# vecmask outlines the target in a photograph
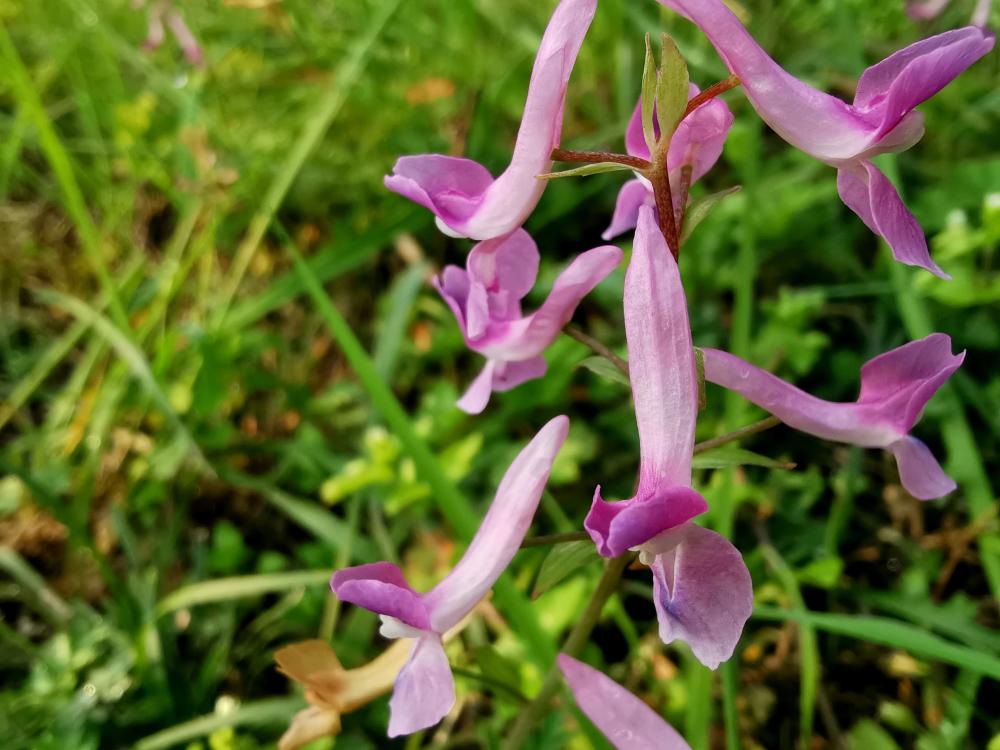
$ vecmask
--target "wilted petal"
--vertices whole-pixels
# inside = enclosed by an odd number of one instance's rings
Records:
[[[618,750],[691,750],[689,746],[679,734],[650,707],[630,692],[599,671],[565,654],[559,654],[558,664],[580,708]]]
[[[452,627],[464,617],[495,583],[517,551],[531,523],[554,460],[568,433],[569,419],[560,415],[547,423],[515,459],[505,474],[485,518],[462,558],[450,573],[424,597],[434,631],[442,632]]]
[[[494,373],[498,363],[494,360],[488,359],[483,369],[470,385],[457,403],[458,408],[469,414],[479,414],[484,410],[489,401],[493,389]]]
[[[537,54],[530,82],[522,120],[510,165],[495,181],[484,168],[476,164],[477,169],[453,163],[425,161],[434,157],[415,157],[424,160],[419,164],[397,163],[394,174],[384,180],[387,187],[432,210],[439,219],[439,225],[457,235],[485,239],[502,236],[519,227],[533,210],[547,183],[536,178],[551,168],[550,151],[559,144],[567,84],[585,35],[596,10],[596,0],[562,0],[550,20]],[[436,173],[441,169],[447,170],[445,177]]]
[[[945,32],[912,44],[866,70],[859,79],[853,106],[872,114],[878,122],[877,137],[881,137],[894,128],[909,111],[938,92],[952,80],[991,50],[994,44],[993,34],[977,27],[971,26]]]
[[[488,334],[483,342],[476,342],[475,348],[486,356],[506,361],[521,361],[539,356],[559,335],[563,326],[570,320],[576,308],[585,296],[616,268],[623,256],[622,250],[614,246],[603,246],[581,253],[556,279],[552,289],[542,306],[534,313],[518,320],[497,326],[495,333]]]
[[[656,555],[651,565],[654,578],[654,602],[659,622],[659,634],[664,643],[681,640],[689,644],[696,658],[712,670],[731,657],[747,620],[752,612],[752,583],[750,575],[738,550],[721,535],[693,524],[667,533],[671,538],[671,548]]]
[[[352,603],[379,614],[395,618],[415,629],[428,630],[430,625],[427,609],[419,594],[412,590],[397,566],[387,562],[378,562],[339,570],[331,577],[331,590],[343,601]]]
[[[921,440],[908,436],[888,447],[896,459],[902,485],[912,496],[920,500],[927,500],[939,498],[955,490],[957,485],[953,479],[945,473],[927,446]]]
[[[427,635],[415,641],[409,658],[396,679],[390,703],[390,719],[387,733],[391,737],[409,734],[437,724],[451,709],[455,700],[454,682],[448,660],[439,635]]]
[[[942,278],[950,278],[930,257],[925,235],[916,219],[903,203],[891,181],[869,161],[863,161],[857,164],[838,170],[838,191],[844,203],[861,218],[872,232],[884,238],[889,246],[895,259],[905,264],[921,267]]]
[[[584,522],[585,528],[597,546],[599,554],[606,557],[617,556],[646,542],[663,531],[674,528],[707,511],[708,505],[699,493],[689,487],[679,486],[668,487],[661,491],[618,502],[607,502],[601,496],[599,486],[595,491],[591,508]]]
[[[636,227],[640,208],[644,205],[653,205],[654,198],[651,190],[647,183],[639,179],[633,179],[624,184],[618,194],[611,223],[602,235],[602,239],[608,240]]]
[[[311,706],[296,713],[292,720],[291,724],[278,741],[278,750],[297,750],[318,739],[329,737],[339,734],[341,726],[340,716],[337,711],[317,706]]]

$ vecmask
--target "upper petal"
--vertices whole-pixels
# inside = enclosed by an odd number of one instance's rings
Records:
[[[667,530],[678,527],[698,515],[708,510],[707,504],[700,494],[689,487],[674,486],[619,502],[607,502],[601,497],[599,485],[595,491],[591,508],[584,522],[585,528],[597,546],[599,554],[606,557],[614,557],[645,543]]]
[[[440,637],[436,635],[428,635],[415,640],[410,656],[397,677],[390,702],[390,719],[387,733],[391,737],[409,734],[437,724],[451,709],[455,701],[454,679]]]
[[[681,121],[670,142],[667,164],[670,171],[674,171],[688,164],[692,166],[692,183],[697,181],[714,166],[721,154],[734,118],[726,103],[720,99],[714,98],[704,103]],[[691,83],[689,100],[699,93],[699,88]]]
[[[649,706],[601,672],[565,654],[559,654],[557,662],[580,708],[618,750],[691,750],[689,746],[681,736]]]
[[[631,383],[640,442],[640,489],[637,494],[642,495],[644,486],[689,486],[698,400],[697,372],[684,291],[678,267],[656,222],[651,207],[642,207],[640,214],[631,259],[626,275],[624,291],[624,313]]]
[[[569,419],[560,415],[547,423],[515,459],[505,474],[487,514],[464,555],[452,571],[424,597],[434,631],[443,632],[456,624],[466,615],[494,584],[516,553],[531,523],[554,460],[568,433]]]
[[[438,218],[457,232],[461,232],[461,227],[479,209],[483,194],[493,181],[493,177],[486,168],[473,160],[436,154],[426,154],[400,157],[393,168],[393,174],[385,177],[384,183],[387,188],[431,210]]]
[[[537,246],[530,234],[523,229],[519,228],[510,234],[496,239],[480,242],[471,250],[467,260],[467,267],[470,277],[480,282],[490,291],[506,290],[513,299],[519,300],[529,293],[533,287],[537,278],[540,257]]]
[[[654,601],[659,621],[659,635],[666,644],[679,639],[687,643],[698,660],[711,669],[730,658],[742,633],[743,628],[752,611],[753,598],[751,577],[739,552],[728,540],[716,533],[689,523],[681,540],[672,550],[657,555],[651,566],[654,577]]]
[[[954,480],[945,473],[927,446],[921,441],[911,436],[907,436],[889,447],[896,459],[902,485],[912,496],[920,500],[927,500],[939,498],[955,490],[957,486]]]
[[[627,231],[637,226],[639,210],[644,205],[651,205],[653,201],[653,194],[647,183],[639,179],[633,179],[624,184],[618,194],[611,223],[602,235],[602,239],[606,241]]]
[[[414,628],[425,630],[430,627],[428,612],[420,594],[412,590],[398,567],[388,562],[379,562],[337,570],[331,578],[331,590],[343,601],[352,603],[382,615],[393,617]]]
[[[833,162],[850,159],[866,150],[876,138],[875,128],[846,103],[812,87],[786,72],[762,49],[722,0],[659,0],[662,4],[675,10],[694,22],[708,38],[731,71],[739,77],[747,97],[762,119],[789,143],[821,160]]]

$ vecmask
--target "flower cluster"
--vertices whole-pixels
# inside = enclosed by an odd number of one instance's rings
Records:
[[[862,73],[850,105],[786,73],[757,43],[722,0],[658,0],[695,24],[707,36],[733,76],[702,90],[688,79],[687,66],[667,37],[659,71],[648,48],[642,96],[625,136],[627,154],[593,154],[560,150],[560,133],[569,77],[597,8],[597,0],[560,0],[543,37],[529,83],[523,118],[509,166],[496,178],[475,161],[440,155],[403,156],[385,186],[432,211],[443,233],[476,240],[463,269],[449,265],[433,283],[455,316],[468,347],[486,358],[486,366],[458,403],[468,413],[482,412],[493,393],[545,375],[544,354],[581,301],[624,257],[618,247],[604,246],[583,252],[558,276],[544,304],[532,314],[522,315],[521,301],[536,283],[539,249],[522,226],[542,196],[554,160],[589,163],[571,173],[632,169],[637,175],[622,187],[605,240],[635,228],[623,299],[629,375],[640,445],[638,476],[632,498],[608,503],[597,486],[583,526],[602,556],[630,561],[634,554],[652,572],[653,596],[662,642],[684,641],[698,660],[713,669],[732,656],[752,608],[752,580],[740,552],[727,538],[696,523],[709,503],[692,485],[692,459],[701,388],[706,380],[740,394],[791,427],[827,440],[889,450],[896,458],[903,487],[919,500],[940,497],[956,487],[926,446],[909,433],[928,400],[961,364],[964,354],[952,354],[950,337],[939,333],[882,354],[861,367],[859,399],[852,403],[826,402],[727,352],[694,346],[678,258],[683,243],[689,190],[718,160],[734,117],[717,94],[738,85],[761,118],[786,142],[836,169],[840,198],[876,234],[884,238],[898,261],[947,277],[930,257],[924,233],[872,157],[912,147],[923,134],[923,117],[915,108],[993,48],[993,35],[977,26],[950,31],[910,45]],[[337,597],[380,614],[385,638],[409,640],[405,661],[396,647],[389,736],[411,733],[439,722],[454,705],[454,682],[442,641],[490,590],[523,542],[570,423],[564,415],[550,420],[512,462],[474,539],[451,573],[426,594],[413,590],[395,564],[375,563],[336,571],[330,584]],[[563,653],[557,663],[582,709],[618,748],[687,747],[683,739],[646,705],[595,670]],[[313,686],[328,725],[351,703]]]

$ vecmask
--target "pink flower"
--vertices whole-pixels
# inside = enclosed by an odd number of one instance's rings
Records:
[[[469,348],[487,358],[486,366],[459,401],[459,407],[470,414],[480,413],[487,405],[491,392],[509,390],[526,381],[543,376],[547,367],[542,353],[558,335],[582,299],[621,262],[623,252],[615,246],[603,246],[582,253],[558,276],[547,299],[537,311],[524,317],[521,312],[521,300],[535,284],[539,265],[539,255],[535,242],[525,230],[518,229],[509,235],[477,244],[469,254],[465,270],[448,265],[434,283],[454,314]]]
[[[930,20],[940,15],[949,4],[951,0],[919,0],[921,1],[908,3],[906,10],[908,15],[915,20]],[[988,23],[992,4],[992,0],[978,0],[970,22],[975,26],[985,27]]]
[[[153,0],[147,13],[148,21],[148,30],[147,37],[143,45],[145,49],[153,50],[161,46],[165,38],[165,24],[170,30],[189,63],[198,66],[202,65],[204,61],[202,49],[182,16],[169,0]],[[147,6],[146,0],[136,0],[133,4],[136,9]]]
[[[705,379],[736,392],[773,414],[790,426],[825,439],[888,450],[895,455],[903,487],[914,497],[924,500],[940,497],[955,489],[955,483],[942,469],[925,444],[908,434],[932,396],[963,362],[965,354],[952,355],[950,336],[936,333],[880,355],[864,364],[861,370],[860,395],[855,403],[833,403],[816,398],[773,375],[730,354],[714,349],[704,349]]]
[[[838,169],[838,189],[843,201],[876,234],[885,238],[898,262],[922,267],[947,279],[947,275],[931,260],[924,234],[913,214],[905,207],[891,182],[869,160],[878,154],[904,150],[915,144],[923,134],[923,116],[914,109],[993,48],[994,35],[975,26],[949,31],[908,46],[866,70],[859,79],[853,105],[811,87],[783,70],[757,43],[721,0],[658,0],[693,21],[704,32],[732,72],[740,78],[748,99],[767,124],[793,146]]]
[[[491,588],[513,558],[529,528],[556,456],[568,433],[569,419],[560,415],[547,423],[515,459],[502,479],[491,507],[465,553],[450,574],[429,592],[422,594],[411,589],[400,568],[386,561],[336,571],[331,580],[331,588],[342,601],[353,603],[382,615],[382,636],[389,638],[415,638],[414,646],[396,679],[390,704],[389,737],[408,734],[436,724],[448,713],[455,701],[454,682],[442,642],[444,634],[461,622]]]
[[[686,166],[692,167],[691,185],[701,178],[718,160],[733,120],[732,113],[723,101],[713,98],[700,106],[680,123],[671,139],[667,159],[672,191],[676,201],[680,198],[679,187],[681,169]],[[625,183],[619,193],[611,224],[601,237],[608,240],[636,226],[641,205],[655,206],[652,187],[646,178],[638,177]],[[643,133],[641,106],[639,101],[627,129],[625,139],[627,154],[649,160],[650,155]],[[689,100],[699,93],[699,87],[690,83]]]
[[[511,162],[505,171],[495,179],[485,167],[472,160],[435,154],[403,157],[397,161],[392,174],[384,179],[386,187],[431,210],[436,215],[438,227],[448,235],[484,240],[500,237],[521,226],[538,203],[547,181],[536,178],[551,169],[551,151],[559,145],[568,80],[586,33],[596,11],[597,0],[561,0],[548,25],[535,60],[522,119]]]
[[[691,471],[698,404],[697,372],[684,292],[678,268],[649,207],[640,209],[632,256],[625,280],[624,308],[631,383],[640,442],[639,485],[632,499],[611,503],[604,501],[598,486],[584,525],[603,556],[616,556],[636,547],[654,574],[654,602],[658,617],[660,638],[666,643],[683,639],[701,662],[713,669],[732,655],[752,608],[752,582],[738,550],[722,536],[689,522],[707,509],[706,501],[691,487]]]

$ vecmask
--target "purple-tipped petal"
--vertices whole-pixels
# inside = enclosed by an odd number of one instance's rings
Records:
[[[559,416],[548,422],[514,460],[501,482],[487,515],[462,558],[447,577],[423,598],[435,632],[442,633],[457,624],[491,588],[516,553],[531,523],[554,460],[568,433],[569,421],[565,416]]]
[[[634,179],[625,183],[619,192],[611,223],[602,235],[602,239],[607,241],[636,227],[640,208],[644,205],[653,205],[654,198],[651,190],[647,183],[639,179]]]
[[[994,36],[979,27],[971,26],[945,32],[912,44],[866,70],[859,79],[854,106],[873,115],[880,125],[876,136],[880,138],[894,128],[915,107],[935,94],[994,47]]]
[[[640,444],[640,461],[639,496],[647,484],[652,488],[690,485],[698,396],[697,372],[684,291],[678,267],[656,222],[651,207],[641,209],[630,263],[626,275],[624,291],[624,314],[631,380]]]
[[[844,102],[810,86],[786,72],[761,48],[737,18],[721,0],[659,0],[662,4],[675,10],[695,23],[709,39],[732,73],[740,78],[747,97],[762,119],[786,141],[819,159],[830,162],[849,160],[869,149],[876,139],[875,128]]]
[[[708,510],[708,505],[699,493],[689,487],[673,486],[655,494],[637,496],[629,500],[611,503],[602,499],[599,486],[595,491],[591,508],[584,522],[585,528],[597,546],[599,554],[606,557],[615,557],[646,542],[665,531],[679,526]]]
[[[559,144],[568,81],[584,38],[596,10],[596,0],[562,0],[551,17],[540,45],[531,77],[523,115],[511,161],[506,170],[495,181],[484,167],[458,163],[468,161],[423,155],[420,163],[397,162],[393,175],[386,178],[387,187],[432,210],[438,218],[438,226],[452,234],[483,240],[507,234],[521,225],[533,210],[546,186],[546,181],[537,179],[538,175],[551,170],[550,152]]]
[[[931,258],[924,233],[916,219],[903,203],[891,181],[869,161],[864,161],[838,170],[838,191],[844,203],[862,219],[872,232],[884,238],[891,250],[894,258],[904,264],[921,267],[942,278],[951,278]]]
[[[622,250],[614,246],[602,246],[582,253],[557,277],[550,293],[541,307],[534,313],[511,323],[497,326],[496,335],[488,335],[489,341],[477,342],[475,348],[486,356],[507,361],[521,361],[539,356],[559,335],[563,326],[570,320],[576,308],[585,296],[619,265],[623,256]]]
[[[921,440],[908,436],[888,447],[896,459],[902,485],[907,492],[919,500],[929,500],[938,498],[948,494],[956,489],[956,483],[942,468],[927,446]]]
[[[499,363],[494,372],[492,388],[497,392],[503,392],[508,391],[530,380],[543,377],[547,370],[547,364],[544,358],[540,356],[523,361]]]
[[[656,555],[651,566],[654,577],[654,602],[659,622],[659,634],[664,643],[680,640],[688,643],[697,659],[712,670],[731,657],[752,609],[752,583],[750,575],[739,552],[727,539],[716,533],[689,523],[677,544],[677,537],[682,530],[671,532],[673,548]]]
[[[472,415],[479,414],[484,410],[488,403],[493,389],[494,373],[498,363],[494,360],[487,360],[484,368],[468,387],[466,391],[456,404],[460,410]]]
[[[420,594],[412,590],[398,567],[388,562],[379,562],[339,570],[331,577],[331,588],[341,601],[352,603],[382,615],[393,617],[416,629],[427,630],[430,626],[428,610]]]
[[[580,708],[617,750],[691,750],[689,746],[677,731],[666,722],[650,707],[634,695],[602,673],[565,654],[559,654],[557,662]]]
[[[415,640],[410,656],[397,677],[390,702],[390,718],[387,736],[392,737],[409,734],[436,725],[451,709],[455,701],[454,682],[449,663],[440,638],[436,635],[428,635]]]

